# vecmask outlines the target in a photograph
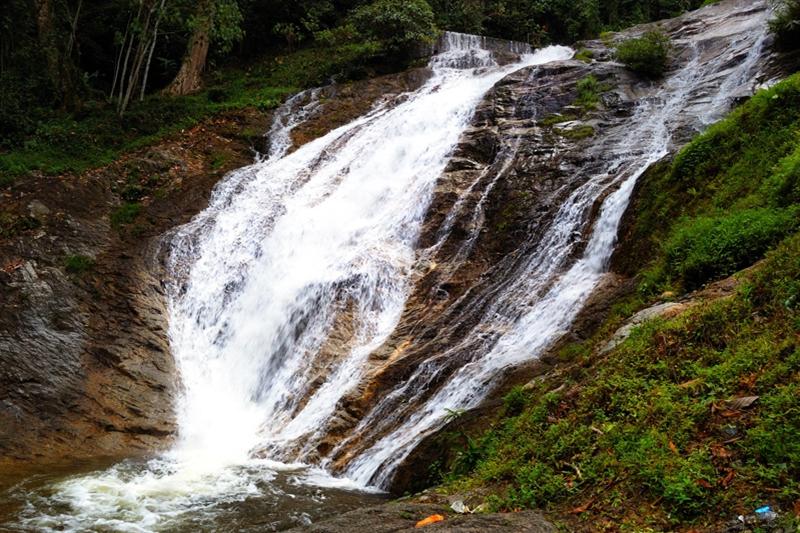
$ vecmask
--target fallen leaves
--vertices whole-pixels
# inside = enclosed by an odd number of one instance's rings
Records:
[[[742,387],[748,390],[754,390],[756,382],[759,376],[759,373],[751,373],[742,377],[739,382]]]
[[[594,499],[591,499],[583,505],[580,506],[575,508],[570,511],[570,514],[581,514],[587,512],[591,507],[594,503]]]
[[[759,396],[748,396],[734,399],[727,402],[729,409],[734,410],[740,410],[745,409],[749,407],[759,399]]]
[[[670,440],[668,445],[670,450],[674,453],[674,454],[679,455],[679,452],[677,447],[674,443],[674,442]]]
[[[735,471],[732,469],[728,469],[726,476],[719,481],[719,483],[722,487],[726,488],[730,485],[733,480],[735,476]]]
[[[677,386],[682,389],[692,390],[697,388],[704,384],[704,380],[701,378],[697,378],[680,384]]]
[[[696,480],[695,483],[699,486],[706,489],[712,489],[713,485],[706,480],[701,478]]]
[[[727,459],[733,457],[733,452],[730,451],[722,445],[715,445],[717,444],[711,446],[711,452],[714,457],[723,459]]]
[[[746,396],[724,401],[719,403],[712,403],[712,413],[718,413],[723,417],[729,418],[741,416],[743,410],[752,406],[759,398],[759,396]]]

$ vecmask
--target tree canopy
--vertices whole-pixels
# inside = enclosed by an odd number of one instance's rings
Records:
[[[160,92],[177,96],[199,90],[205,76],[228,63],[242,64],[260,57],[313,46],[356,47],[376,63],[400,67],[414,55],[407,52],[434,39],[440,29],[482,34],[540,45],[556,42],[568,43],[636,23],[672,16],[701,4],[700,0],[198,0],[4,0],[0,21],[0,148],[19,142],[37,124],[37,110],[48,109],[77,114],[88,105],[114,105],[120,115],[147,95]]]

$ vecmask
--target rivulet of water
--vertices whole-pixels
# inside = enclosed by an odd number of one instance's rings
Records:
[[[604,144],[594,147],[609,163],[603,173],[575,177],[574,183],[580,183],[562,204],[540,241],[530,248],[512,272],[504,273],[504,285],[491,300],[474,330],[438,354],[434,353],[415,369],[414,373],[378,400],[349,437],[340,443],[338,452],[357,442],[369,441],[347,464],[344,474],[358,482],[387,487],[397,467],[424,437],[442,426],[453,411],[477,406],[505,370],[535,358],[566,331],[605,273],[616,243],[618,226],[639,176],[669,152],[680,117],[693,114],[689,106],[696,92],[716,90],[696,124],[699,129],[711,117],[725,114],[733,94],[752,92],[755,66],[760,58],[766,30],[767,13],[748,14],[752,6],[742,6],[741,12],[725,13],[721,18],[706,20],[707,28],[692,29],[692,36],[672,43],[684,49],[689,60],[666,79],[653,96],[641,100],[632,118],[621,125],[619,133],[607,136]],[[730,31],[730,43],[722,54],[710,55],[705,51],[707,41]],[[437,391],[421,403],[408,401],[431,390]],[[589,216],[595,203],[604,198],[597,218]],[[585,233],[587,228],[591,230],[586,243],[574,237]],[[478,209],[494,185],[491,181],[478,205]],[[512,142],[507,161],[515,155]],[[586,246],[575,260],[579,244]],[[460,361],[456,370],[449,361]],[[505,166],[496,164],[500,175]]]

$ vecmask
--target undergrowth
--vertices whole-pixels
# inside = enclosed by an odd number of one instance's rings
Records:
[[[767,504],[780,511],[781,525],[793,530],[799,527],[793,511],[800,494],[800,287],[800,74],[761,92],[688,145],[673,161],[656,164],[640,181],[622,247],[629,274],[638,274],[639,290],[619,300],[590,339],[565,345],[558,354],[561,371],[509,392],[491,430],[454,439],[449,464],[440,466],[446,489],[456,492],[482,487],[491,489],[488,503],[495,509],[544,508],[571,522],[568,528],[656,530],[681,525],[716,525]],[[753,265],[730,297],[700,303],[677,317],[647,322],[609,353],[600,350],[625,319],[657,298],[684,293]],[[565,119],[554,115],[553,125]]]
[[[784,237],[797,229],[800,220],[800,75],[795,75],[769,89],[762,91],[724,120],[710,128],[679,153],[672,164],[658,166],[643,179],[634,207],[635,216],[629,238],[634,248],[647,251],[642,260],[650,264],[641,274],[640,288],[645,295],[653,295],[665,290],[691,290],[732,273],[753,263]]]
[[[633,71],[645,77],[658,78],[663,75],[667,67],[669,57],[670,45],[668,36],[659,31],[649,31],[640,37],[626,40],[619,44],[616,49],[616,58]]]
[[[372,50],[356,44],[335,47],[318,47],[303,49],[290,54],[277,55],[254,65],[220,71],[209,81],[209,87],[201,93],[182,97],[151,96],[133,106],[123,118],[118,117],[114,106],[102,100],[87,103],[79,113],[68,114],[55,110],[31,110],[37,117],[37,125],[23,136],[8,136],[0,139],[0,187],[10,186],[18,177],[34,171],[55,175],[67,172],[78,172],[111,163],[123,153],[149,145],[168,135],[193,126],[205,118],[221,112],[245,108],[254,108],[264,111],[277,107],[286,96],[306,87],[322,85],[333,77],[356,78],[365,76]]]
[[[576,365],[561,387],[547,380],[525,389],[517,388],[507,395],[501,422],[462,451],[448,479],[455,489],[483,483],[503,487],[491,501],[495,509],[577,507],[577,515],[596,508],[596,515],[628,514],[628,507],[645,501],[656,502],[651,518],[662,523],[681,523],[719,516],[719,512],[748,514],[763,503],[789,510],[800,494],[800,361],[797,331],[800,323],[800,234],[782,244],[732,298],[704,305],[677,318],[650,322],[638,329],[612,353],[602,358],[593,357],[593,342],[569,345],[564,350]]]

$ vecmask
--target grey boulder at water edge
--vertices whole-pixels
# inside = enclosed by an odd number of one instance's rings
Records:
[[[149,431],[146,446],[164,449],[152,455],[62,473],[26,477],[3,492],[5,531],[266,531],[308,526],[318,531],[395,531],[414,525],[378,508],[326,522],[319,520],[382,502],[388,491],[402,491],[414,471],[427,468],[412,452],[443,427],[452,413],[480,407],[514,370],[531,363],[568,332],[587,301],[607,279],[620,223],[640,175],[775,76],[767,41],[768,6],[763,1],[728,0],[659,24],[672,40],[672,64],[664,81],[643,81],[614,61],[610,43],[584,42],[595,58],[589,64],[573,59],[574,50],[559,45],[532,51],[524,45],[447,32],[441,39],[427,68],[416,73],[415,89],[379,97],[367,114],[297,147],[292,132],[324,114],[337,92],[330,87],[300,93],[275,113],[268,137],[269,149],[252,164],[224,176],[203,212],[149,244],[138,276],[166,281],[147,301],[166,308],[165,329],[149,331],[143,343],[167,342],[174,365],[147,395],[130,394],[124,401],[146,417],[155,404],[165,411],[162,431]],[[1,391],[9,390],[0,409],[32,421],[13,433],[0,432],[1,447],[25,455],[12,444],[30,430],[42,444],[49,438],[33,408],[57,401],[60,387],[82,388],[81,381],[64,384],[45,375],[54,365],[53,338],[68,338],[62,352],[80,355],[92,338],[76,324],[66,333],[42,322],[19,323],[0,332]],[[602,113],[548,125],[547,117],[570,116],[578,81],[591,74],[605,87]],[[523,513],[508,520],[476,515],[451,530],[550,531],[550,526],[536,515]],[[40,281],[23,269],[17,282],[23,290],[41,291]],[[32,397],[14,383],[27,372],[30,382],[45,384]],[[49,303],[42,297],[28,299],[31,314]],[[649,25],[614,35],[617,40],[645,32]],[[120,346],[115,366],[124,369],[125,345]]]

